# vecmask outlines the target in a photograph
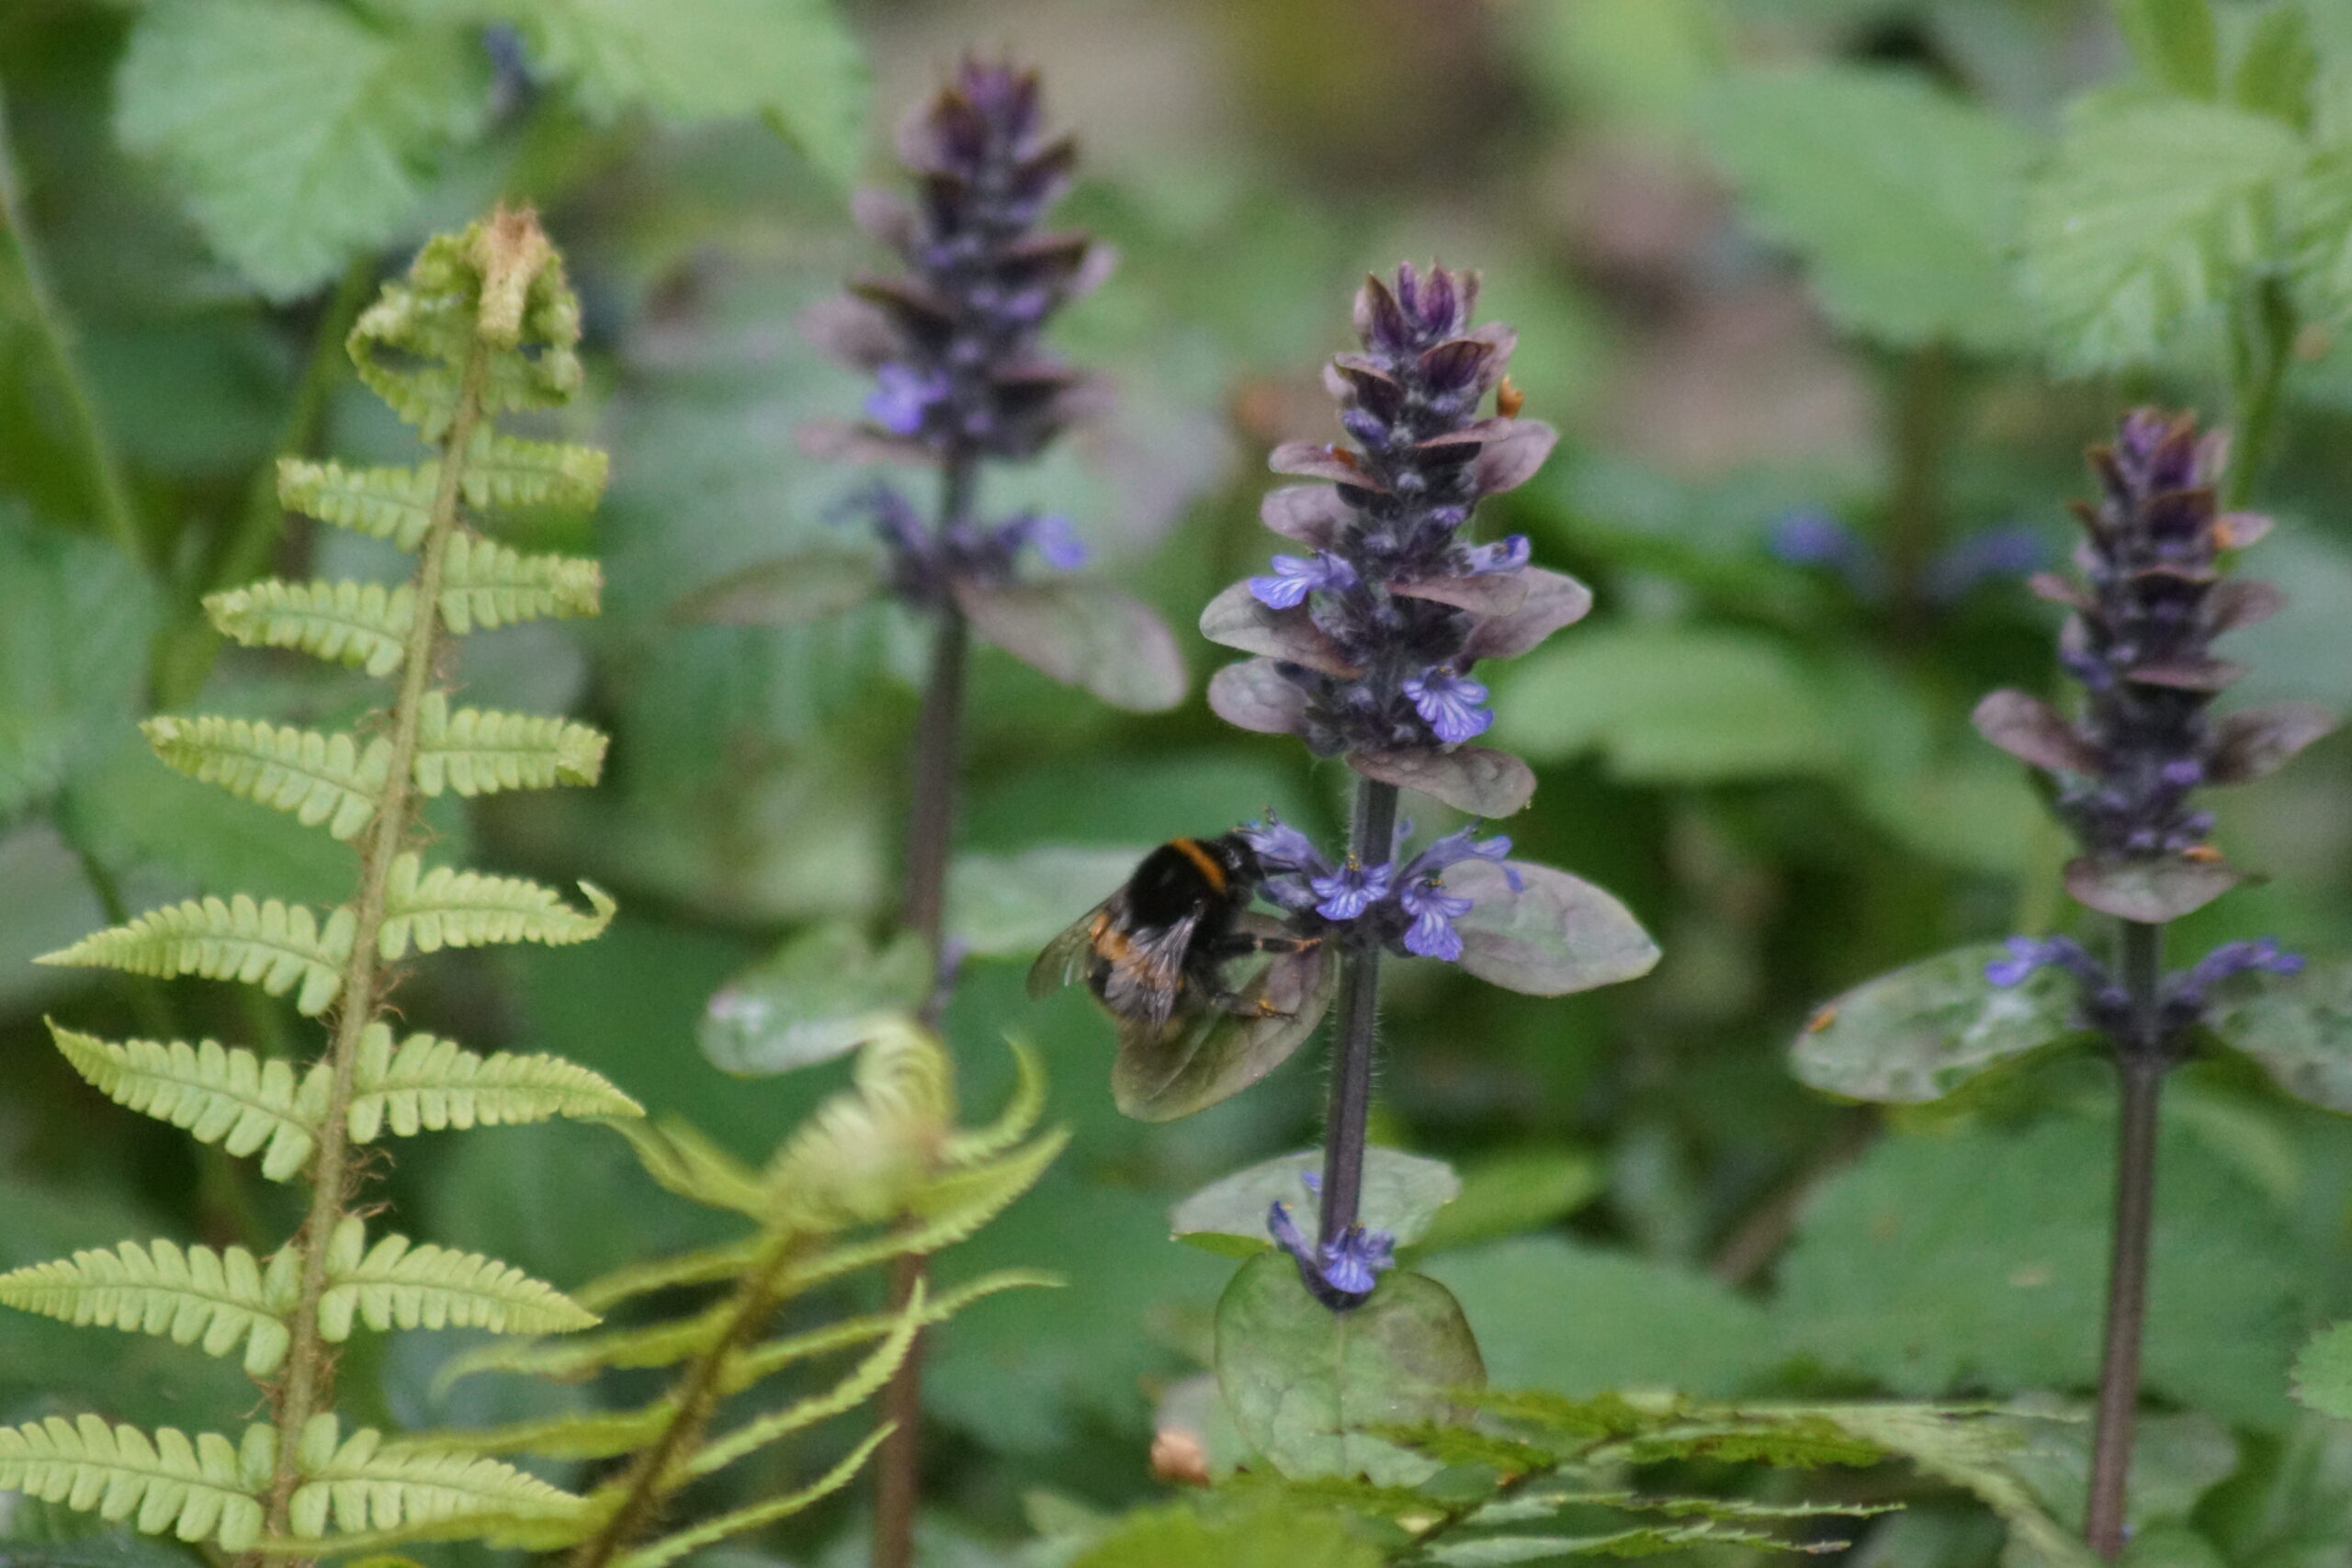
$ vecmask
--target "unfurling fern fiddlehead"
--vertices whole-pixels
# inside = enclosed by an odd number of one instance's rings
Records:
[[[460,235],[436,238],[356,323],[349,345],[360,377],[436,450],[413,469],[286,462],[280,493],[288,506],[413,553],[414,571],[400,585],[268,581],[213,596],[206,606],[223,634],[250,646],[295,649],[397,681],[397,695],[373,734],[322,734],[241,719],[158,717],[146,733],[166,764],[356,844],[359,857],[353,897],[329,912],[241,894],[187,899],[85,939],[43,962],[252,983],[333,1022],[326,1052],[305,1069],[214,1042],[105,1041],[53,1025],[62,1053],[101,1092],[239,1156],[259,1153],[266,1178],[308,1179],[311,1198],[300,1230],[274,1255],[136,1241],[0,1276],[0,1303],[81,1323],[166,1336],[219,1356],[236,1351],[268,1392],[269,1416],[238,1435],[141,1430],[87,1416],[0,1429],[0,1484],[246,1556],[248,1562],[424,1534],[534,1541],[594,1528],[586,1502],[476,1451],[340,1429],[333,1400],[332,1351],[356,1328],[465,1325],[527,1335],[581,1328],[596,1318],[575,1302],[503,1263],[369,1231],[356,1209],[355,1146],[390,1133],[567,1116],[635,1118],[640,1108],[596,1074],[551,1055],[479,1055],[422,1032],[394,1040],[389,968],[412,952],[505,942],[580,942],[603,931],[614,905],[584,883],[587,910],[527,880],[426,866],[416,840],[426,796],[595,781],[605,739],[564,720],[454,708],[435,680],[452,639],[481,625],[595,612],[600,579],[594,560],[524,555],[471,532],[466,520],[499,506],[595,503],[605,475],[602,453],[499,435],[497,415],[565,402],[578,388],[578,305],[535,217],[503,209]]]

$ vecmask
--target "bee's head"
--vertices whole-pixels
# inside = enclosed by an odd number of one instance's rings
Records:
[[[1264,872],[1256,853],[1243,835],[1234,832],[1205,841],[1205,846],[1226,868],[1234,887],[1253,888],[1263,879]]]

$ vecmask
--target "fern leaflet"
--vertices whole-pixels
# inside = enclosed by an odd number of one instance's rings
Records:
[[[221,634],[245,646],[295,649],[325,660],[364,667],[372,677],[388,677],[401,667],[415,612],[415,590],[406,582],[388,590],[383,584],[344,581],[289,582],[273,579],[209,595],[204,602],[209,615]]]
[[[492,1258],[388,1235],[367,1247],[363,1222],[348,1215],[338,1225],[328,1252],[328,1287],[319,1303],[321,1333],[331,1343],[347,1339],[356,1315],[374,1329],[468,1327],[526,1334],[561,1332],[592,1325],[597,1319],[549,1286]]]
[[[410,1445],[388,1446],[381,1432],[367,1427],[340,1441],[337,1417],[324,1413],[313,1418],[303,1433],[300,1455],[303,1483],[293,1494],[288,1515],[296,1535],[319,1539],[329,1532],[376,1532],[382,1540],[413,1539],[435,1532],[434,1527],[495,1517],[560,1521],[582,1516],[582,1500],[496,1460]]]
[[[604,494],[610,461],[603,450],[571,444],[534,441],[484,431],[476,436],[467,457],[464,480],[467,502],[474,507],[509,510],[545,506],[579,513],[593,509]]]
[[[184,1129],[203,1144],[216,1143],[241,1158],[263,1148],[262,1172],[268,1179],[282,1181],[298,1173],[315,1147],[315,1126],[325,1102],[307,1081],[299,1087],[291,1067],[283,1061],[264,1061],[249,1050],[225,1048],[210,1039],[195,1045],[139,1040],[111,1043],[62,1027],[49,1023],[56,1045],[78,1074],[114,1101]]]
[[[193,1440],[175,1428],[159,1428],[153,1438],[131,1425],[114,1426],[85,1414],[71,1424],[62,1417],[0,1429],[0,1490],[18,1491],[115,1522],[129,1519],[145,1534],[170,1532],[186,1541],[215,1540],[225,1551],[243,1551],[254,1544],[264,1522],[252,1461],[268,1461],[273,1444],[248,1439],[243,1455],[219,1434],[201,1433]]]
[[[394,1048],[390,1026],[379,1021],[369,1025],[359,1043],[349,1117],[350,1134],[356,1142],[372,1142],[386,1128],[403,1137],[425,1130],[530,1122],[552,1118],[637,1118],[643,1108],[595,1072],[554,1055],[497,1053],[482,1057],[446,1039],[415,1032]]]
[[[283,506],[364,536],[389,539],[402,550],[415,551],[427,532],[441,470],[437,459],[411,467],[350,468],[337,462],[282,458],[277,468],[278,495]]]
[[[221,1253],[198,1245],[184,1250],[167,1239],[146,1245],[127,1241],[115,1249],[79,1250],[69,1259],[34,1265],[0,1276],[0,1303],[83,1325],[93,1325],[168,1337],[179,1344],[198,1344],[209,1356],[225,1356],[243,1342],[245,1371],[255,1379],[269,1376],[282,1361],[289,1341],[283,1317],[293,1305],[292,1255],[281,1254],[266,1270],[244,1247],[232,1246]]]
[[[798,1402],[782,1411],[748,1422],[700,1449],[669,1482],[673,1486],[710,1473],[773,1441],[855,1408],[882,1389],[900,1364],[904,1362],[925,1317],[926,1292],[923,1282],[918,1280],[888,1335],[854,1369],[831,1390]]]
[[[341,965],[350,955],[356,931],[356,919],[347,908],[337,908],[322,923],[310,908],[237,895],[228,901],[210,896],[153,910],[120,927],[109,928],[35,961],[47,964],[107,967],[162,978],[190,975],[256,985],[277,997],[300,987],[296,1006],[306,1015],[316,1016],[333,1003],[342,986]]]
[[[616,908],[610,897],[589,883],[579,884],[593,910],[584,915],[567,905],[556,891],[527,880],[445,867],[422,872],[420,858],[411,851],[395,858],[387,881],[387,912],[379,932],[379,953],[387,961],[399,960],[413,946],[420,951],[525,942],[563,946],[591,940],[604,932]]]
[[[663,1568],[694,1551],[740,1534],[765,1527],[801,1511],[848,1484],[894,1428],[887,1424],[871,1434],[825,1474],[804,1489],[720,1515],[690,1529],[657,1540],[615,1559],[615,1568]]]
[[[414,773],[417,787],[427,795],[438,796],[449,789],[465,797],[513,789],[543,789],[564,785],[592,785],[597,782],[606,748],[606,738],[592,727],[558,717],[465,708],[451,711],[443,694],[428,692],[422,705]]]
[[[209,716],[185,718],[165,716],[146,720],[141,727],[156,754],[175,770],[236,795],[293,814],[306,826],[326,825],[331,836],[348,842],[374,816],[389,768],[392,748],[379,737],[362,743],[346,733],[327,734],[237,718]]]
[[[599,613],[603,584],[601,565],[595,559],[551,554],[527,554],[461,530],[449,542],[438,601],[444,624],[455,635],[534,619],[591,617]]]

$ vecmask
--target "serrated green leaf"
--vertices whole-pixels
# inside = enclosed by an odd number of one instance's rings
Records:
[[[2033,1439],[2033,1423],[1981,1413],[1890,1404],[1816,1407],[1817,1414],[1873,1444],[1908,1459],[1923,1472],[1967,1490],[2004,1519],[2013,1538],[2051,1568],[2093,1568],[2098,1560],[2072,1532],[2051,1518],[2010,1463]]]
[[[117,131],[130,152],[159,160],[207,240],[267,295],[283,300],[308,292],[359,254],[385,246],[409,220],[421,197],[421,170],[480,126],[489,103],[489,62],[464,29],[385,21],[330,6],[245,0],[164,0],[145,9],[133,30],[116,80]]]
[[[744,1352],[733,1362],[722,1382],[728,1392],[739,1392],[788,1364],[887,1336],[902,1321],[898,1314],[881,1313],[843,1319],[818,1329],[768,1342]],[[1012,1289],[1057,1288],[1064,1283],[1057,1276],[1030,1269],[1009,1269],[990,1272],[927,1299],[921,1320],[922,1327],[944,1323],[973,1303]]]
[[[530,440],[501,434],[485,427],[478,430],[469,450],[462,479],[467,504],[481,510],[519,510],[542,507],[569,512],[593,511],[603,496],[609,474],[609,456],[601,449],[575,444]]]
[[[536,62],[548,73],[568,82],[584,108],[599,119],[640,108],[679,122],[763,114],[796,142],[813,164],[841,185],[854,178],[862,153],[869,81],[854,37],[829,0],[674,0],[656,13],[625,0],[524,0],[513,11]]]
[[[402,958],[412,947],[427,953],[451,948],[527,942],[565,946],[594,939],[607,928],[617,906],[593,884],[579,884],[592,908],[585,915],[568,905],[557,891],[528,880],[444,867],[423,871],[419,855],[411,851],[395,858],[387,880],[385,915],[379,932],[379,952],[388,962]]]
[[[386,1128],[403,1137],[424,1130],[532,1122],[555,1117],[632,1118],[643,1115],[642,1107],[599,1075],[554,1055],[498,1052],[485,1057],[465,1050],[453,1042],[420,1032],[411,1034],[395,1048],[390,1025],[379,1021],[368,1025],[358,1046],[349,1112],[350,1135],[359,1143],[373,1141]]]
[[[151,580],[119,550],[90,537],[37,525],[16,502],[0,501],[0,820],[50,796],[74,774],[100,757],[135,711],[158,604]]]
[[[1244,1263],[1218,1303],[1216,1333],[1217,1382],[1240,1433],[1284,1475],[1363,1474],[1383,1483],[1416,1483],[1435,1472],[1435,1461],[1372,1435],[1372,1428],[1451,1416],[1455,1395],[1486,1381],[1478,1348],[1452,1294],[1434,1280],[1398,1269],[1383,1276],[1371,1300],[1351,1311],[1335,1313],[1308,1295],[1288,1254],[1268,1252]]]
[[[659,1185],[679,1196],[712,1207],[730,1210],[764,1222],[772,1207],[767,1190],[753,1169],[679,1117],[664,1117],[656,1122],[616,1122],[614,1128],[627,1139],[643,1168]]]
[[[2352,1421],[2352,1323],[2344,1323],[2322,1331],[2302,1348],[2293,1368],[2293,1396],[2311,1407],[2340,1419]]]
[[[973,1166],[1011,1151],[1034,1130],[1046,1107],[1049,1087],[1041,1058],[1036,1049],[1019,1037],[1008,1034],[1005,1039],[1015,1064],[1016,1084],[1004,1107],[990,1123],[955,1134],[942,1149],[942,1164],[952,1167]]]
[[[144,1534],[171,1533],[185,1540],[213,1540],[232,1553],[249,1549],[261,1535],[263,1506],[243,1478],[237,1449],[217,1433],[200,1433],[194,1439],[170,1427],[150,1435],[130,1425],[115,1426],[86,1414],[71,1423],[61,1417],[0,1429],[0,1490],[17,1491],[114,1521],[129,1520]]]
[[[388,1235],[377,1239],[362,1256],[344,1263],[331,1248],[327,1290],[318,1304],[322,1336],[333,1343],[348,1338],[356,1317],[375,1330],[466,1327],[516,1334],[560,1333],[593,1325],[598,1319],[553,1288],[492,1258]],[[340,1250],[356,1250],[364,1235],[360,1219],[346,1216],[336,1238]]]
[[[467,797],[509,790],[594,785],[600,775],[608,739],[591,727],[557,716],[511,713],[464,707],[451,711],[444,693],[427,692],[421,705],[414,765],[415,784],[424,794],[436,796],[447,790]]]
[[[1892,1104],[1938,1100],[1983,1072],[2076,1033],[2077,982],[2053,967],[2037,970],[2017,986],[1998,987],[1985,977],[1986,965],[2007,955],[2001,944],[1986,943],[1958,949],[1876,977],[1838,997],[1816,1012],[1791,1048],[1795,1076],[1815,1089],[1852,1099]]]
[[[303,1434],[303,1482],[290,1499],[289,1528],[298,1538],[368,1532],[370,1544],[429,1537],[439,1528],[492,1516],[562,1521],[582,1516],[583,1501],[499,1461],[470,1454],[444,1452],[413,1444],[387,1444],[383,1433],[366,1427],[341,1440],[335,1417],[323,1415]]]
[[[225,636],[245,646],[295,649],[322,660],[365,667],[369,674],[382,679],[398,670],[405,654],[405,642],[413,626],[415,597],[413,586],[323,581],[300,583],[269,580],[206,596],[204,606],[214,626]]]
[[[1711,150],[1739,186],[1745,215],[1768,235],[1800,253],[1827,312],[1841,324],[1887,344],[1908,347],[1942,341],[1986,353],[2012,352],[2030,341],[2031,323],[2009,262],[2032,144],[2026,133],[1985,109],[1901,73],[1817,65],[1798,71],[1734,76],[1721,82],[1701,115]]]
[[[444,623],[455,636],[536,619],[593,617],[600,613],[603,581],[601,565],[596,559],[552,554],[526,554],[463,529],[452,536],[445,559],[438,603]]]
[[[2352,1111],[2352,962],[2338,960],[2311,964],[2293,976],[2262,976],[2233,982],[2207,1011],[2206,1027],[2225,1044],[2255,1060],[2285,1091],[2308,1103],[2338,1111]]]
[[[1574,1536],[1537,1535],[1442,1540],[1430,1549],[1431,1558],[1453,1568],[1498,1568],[1501,1565],[1552,1562],[1569,1557],[1638,1558],[1678,1552],[1705,1545],[1792,1551],[1811,1549],[1758,1530],[1702,1521],[1690,1524],[1643,1526],[1624,1530]]]
[[[2027,284],[2049,327],[2058,334],[2054,356],[2065,369],[2086,372],[2149,364],[2184,321],[2231,299],[2250,270],[2275,261],[2283,243],[2275,227],[2281,193],[2304,167],[2305,149],[2290,130],[2271,118],[2211,104],[2091,101],[2071,114],[2053,162],[2031,187],[2023,233]]]
[[[323,1097],[305,1097],[289,1064],[208,1040],[195,1045],[139,1040],[112,1043],[51,1023],[48,1026],[60,1051],[78,1074],[115,1102],[182,1128],[200,1143],[219,1145],[239,1157],[265,1148],[261,1170],[269,1180],[285,1181],[309,1162]]]
[[[618,1557],[614,1568],[662,1568],[700,1549],[788,1517],[847,1485],[894,1428],[887,1425],[870,1435],[823,1475],[805,1488],[708,1518],[689,1529],[655,1540]]]
[[[2308,129],[2312,118],[2312,94],[2321,62],[2312,43],[2307,15],[2298,5],[2290,4],[2270,8],[2256,17],[2230,78],[2230,99],[2238,107],[2272,117],[2300,131]]]
[[[92,1325],[164,1337],[219,1358],[244,1346],[244,1369],[257,1380],[276,1372],[291,1338],[283,1317],[291,1305],[266,1289],[262,1264],[242,1246],[220,1250],[159,1240],[145,1245],[128,1241],[112,1249],[78,1250],[71,1258],[31,1266],[0,1276],[0,1303],[82,1325]]]
[[[2292,207],[2300,220],[2293,272],[2296,301],[2304,315],[2318,322],[2339,325],[2352,317],[2352,149],[2338,147],[2327,150],[2313,161],[2293,193]]]
[[[1169,1218],[1170,1232],[1178,1239],[1228,1256],[1250,1256],[1272,1245],[1266,1230],[1271,1203],[1280,1200],[1291,1210],[1311,1242],[1319,1235],[1317,1202],[1303,1179],[1321,1172],[1324,1156],[1316,1149],[1269,1159],[1218,1180],[1174,1205]],[[1441,1211],[1461,1192],[1461,1180],[1446,1162],[1376,1146],[1365,1150],[1360,1206],[1360,1220],[1367,1228],[1390,1232],[1398,1247],[1419,1242]]]
[[[348,908],[335,908],[322,923],[311,909],[274,899],[259,902],[239,893],[227,902],[218,897],[192,899],[147,912],[125,925],[103,931],[36,961],[44,964],[100,966],[160,977],[193,975],[260,986],[268,995],[280,996],[300,987],[296,1005],[305,1015],[315,1016],[330,1006],[342,987],[342,965],[350,956],[356,923]]]
[[[141,728],[157,756],[177,771],[233,795],[293,815],[307,827],[322,825],[338,840],[352,840],[374,816],[390,767],[391,743],[379,736],[363,742],[347,733],[328,734],[238,718],[160,716],[144,721]]]
[[[731,1318],[725,1301],[687,1317],[640,1327],[571,1337],[554,1342],[490,1345],[452,1357],[436,1376],[435,1388],[446,1388],[467,1376],[493,1371],[536,1376],[558,1382],[575,1382],[607,1369],[638,1369],[674,1365],[708,1349],[723,1336]],[[596,1299],[595,1285],[574,1292],[574,1299]],[[746,1266],[752,1260],[748,1254],[741,1262]],[[477,1444],[490,1450],[496,1445]]]
[[[928,1303],[925,1284],[918,1280],[906,1304],[880,1343],[830,1390],[797,1401],[786,1409],[748,1421],[721,1435],[713,1436],[665,1483],[675,1486],[709,1474],[774,1441],[854,1409],[881,1391],[907,1358],[925,1320]]]
[[[711,998],[696,1032],[705,1055],[725,1072],[760,1076],[794,1070],[843,1055],[868,1041],[884,1020],[914,1014],[930,996],[935,980],[932,958],[919,935],[904,931],[876,944],[855,921],[844,919],[818,923],[792,938],[771,956],[735,978]]]

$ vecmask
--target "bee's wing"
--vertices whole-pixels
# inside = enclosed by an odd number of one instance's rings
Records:
[[[1031,967],[1026,977],[1026,993],[1032,999],[1040,999],[1080,978],[1092,949],[1095,928],[1109,910],[1112,900],[1108,898],[1080,917],[1048,942]]]
[[[1110,958],[1102,993],[1103,1003],[1119,1018],[1136,1020],[1156,1029],[1170,1021],[1184,984],[1183,964],[1201,915],[1197,910],[1163,928],[1129,933],[1125,949]]]

